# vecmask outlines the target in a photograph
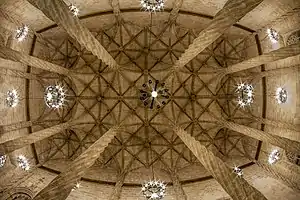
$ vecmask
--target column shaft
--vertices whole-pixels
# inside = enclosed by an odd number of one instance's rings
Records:
[[[112,140],[117,132],[118,132],[121,127],[117,126],[110,129],[101,137],[84,152],[73,161],[69,165],[66,170],[59,175],[47,186],[35,196],[34,200],[65,200],[78,180],[80,179],[87,169],[91,167],[99,156],[105,149]]]
[[[12,152],[23,147],[52,136],[66,129],[72,125],[73,124],[70,120],[70,122],[68,122],[61,124],[42,130],[35,132],[25,136],[20,137],[16,139],[10,140],[3,143],[3,141],[0,141],[0,150],[3,151],[4,154],[7,154]]]
[[[0,68],[0,74],[4,76],[8,76],[22,78],[32,80],[38,80],[40,79],[37,75],[33,74],[20,71],[9,69]]]
[[[202,164],[211,174],[215,179],[231,197],[235,200],[266,200],[266,198],[257,190],[249,184],[242,178],[237,177],[237,175],[232,172],[221,159],[217,157],[210,151],[198,141],[197,141],[185,131],[183,129],[176,127],[174,131],[181,139],[185,144],[193,153]]]
[[[262,55],[257,56],[233,65],[223,70],[223,74],[228,74],[237,72],[249,69],[255,67],[265,64],[266,64],[279,60],[294,56],[300,54],[300,43],[298,43],[292,45],[280,48],[280,49],[269,52]],[[290,66],[293,67],[295,66]]]
[[[1,58],[18,62],[37,68],[48,71],[64,75],[66,75],[66,76],[70,74],[70,71],[67,69],[55,64],[45,61],[40,59],[11,49],[3,46],[0,46],[0,58]]]
[[[284,161],[281,160],[276,163],[272,165],[259,161],[254,161],[257,165],[266,171],[273,177],[278,180],[282,182],[286,185],[294,190],[299,192],[300,190],[300,174],[295,172],[293,169],[294,168],[299,166],[294,166],[294,167],[290,165]]]
[[[63,0],[26,0],[31,4],[41,10],[47,17],[55,22],[60,26],[65,29],[70,36],[75,39],[84,47],[91,52],[109,66],[115,68],[119,68],[119,66],[113,58],[105,49],[89,30],[81,24],[80,20],[75,16],[71,13],[68,7]]]
[[[264,142],[269,143],[284,149],[295,153],[300,154],[300,142],[292,140],[279,136],[271,134],[270,133],[259,130],[243,125],[237,124],[233,122],[223,120],[219,122],[225,127],[229,129],[240,133],[256,139]]]
[[[264,0],[228,0],[222,9],[215,16],[207,28],[200,32],[199,36],[197,37],[189,47],[176,62],[174,66],[176,70],[176,68],[181,68],[185,65],[221,36],[225,31],[238,21],[262,2]]]
[[[0,134],[3,133],[10,132],[15,130],[24,129],[22,128],[27,128],[33,125],[33,122],[31,121],[24,121],[16,123],[7,125],[1,125],[0,128]]]

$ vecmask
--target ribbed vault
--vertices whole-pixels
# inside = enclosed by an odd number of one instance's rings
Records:
[[[108,171],[114,178],[98,178],[103,181],[116,182],[119,173],[126,171],[129,183],[139,184],[141,178],[148,179],[152,177],[152,165],[156,174],[165,178],[167,182],[172,182],[168,174],[176,172],[182,181],[200,180],[209,175],[193,154],[167,125],[166,117],[182,126],[195,138],[222,158],[231,157],[236,157],[235,165],[243,165],[248,163],[247,159],[243,158],[245,152],[242,143],[244,136],[221,127],[213,119],[209,113],[218,116],[223,115],[233,119],[239,114],[235,96],[235,86],[240,80],[230,76],[219,83],[215,72],[245,59],[246,55],[244,50],[253,38],[250,34],[245,37],[237,33],[239,28],[233,28],[231,32],[221,37],[201,53],[180,71],[172,74],[172,67],[175,62],[197,36],[199,32],[209,20],[198,15],[196,19],[204,24],[191,29],[178,22],[169,23],[157,21],[158,15],[140,14],[144,22],[132,20],[127,12],[123,19],[112,24],[101,27],[95,27],[95,21],[103,22],[114,16],[108,15],[99,15],[83,20],[97,39],[121,66],[121,70],[113,70],[67,35],[59,28],[53,28],[42,33],[43,40],[36,38],[34,55],[40,58],[70,69],[74,74],[71,79],[61,76],[53,75],[46,72],[33,70],[43,80],[37,87],[36,80],[31,83],[33,92],[39,87],[40,92],[48,84],[60,81],[68,88],[69,94],[67,107],[59,111],[39,110],[34,106],[39,100],[33,98],[30,103],[31,119],[37,119],[42,123],[35,127],[33,131],[66,121],[72,118],[78,119],[80,124],[35,145],[40,164],[48,161],[49,167],[57,166],[61,159],[68,160],[73,160],[104,134],[110,127],[126,118],[126,129],[117,135],[113,141],[99,158],[93,169],[93,174],[97,168]],[[166,87],[170,92],[170,98],[162,108],[151,110],[143,105],[140,99],[139,91],[148,80],[165,82]],[[195,174],[186,174],[190,169],[195,169]],[[181,17],[182,21],[188,19],[189,15]],[[137,173],[139,178],[132,182],[132,177],[136,177]],[[248,120],[244,120],[245,125],[252,122]],[[55,32],[56,37],[51,36]],[[247,33],[241,29],[242,33]]]

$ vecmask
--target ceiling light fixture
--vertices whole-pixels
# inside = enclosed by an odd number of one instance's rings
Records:
[[[7,93],[7,96],[5,100],[7,106],[10,107],[16,107],[18,105],[19,101],[19,96],[18,92],[14,89],[11,89],[13,90],[9,90]]]
[[[0,155],[0,168],[1,168],[5,165],[6,159],[6,155]]]
[[[165,83],[160,83],[157,79],[154,84],[152,80],[149,80],[148,82],[142,85],[143,87],[144,88],[140,90],[140,100],[143,102],[144,106],[149,106],[150,110],[154,108],[154,104],[156,104],[156,108],[160,108],[164,105],[166,105],[166,100],[169,99],[170,95],[168,92],[168,89],[165,89]]]
[[[27,36],[29,32],[29,28],[25,25],[21,27],[20,26],[17,30],[17,33],[15,37],[19,42],[23,41]]]
[[[164,2],[166,1],[162,0],[141,0],[141,5],[143,10],[144,9],[145,11],[152,12],[157,12],[162,11],[164,7]]]
[[[148,200],[159,200],[163,198],[165,196],[166,186],[163,182],[159,181],[150,181],[142,185],[142,192],[144,197]]]
[[[268,36],[272,43],[277,43],[279,40],[279,33],[275,30],[271,28],[266,30],[268,31],[267,32]]]
[[[79,10],[75,5],[71,4],[69,7],[69,8],[71,12],[74,16],[78,16],[79,14]]]
[[[64,104],[66,97],[66,92],[62,85],[54,85],[56,86],[51,85],[47,87],[45,91],[44,98],[46,104],[49,108],[53,108],[56,109],[61,108]]]
[[[254,94],[254,90],[252,85],[251,84],[247,84],[241,83],[242,84],[238,84],[236,92],[238,95],[238,101],[237,101],[239,106],[243,108],[243,107],[251,105],[251,103],[253,103]]]
[[[279,150],[276,149],[272,151],[269,156],[268,159],[269,164],[272,164],[270,165],[275,164],[279,159],[280,161],[280,154]]]
[[[26,157],[22,155],[20,155],[17,157],[17,161],[20,168],[21,167],[23,170],[28,171],[30,168],[29,163]]]
[[[276,93],[275,97],[279,105],[280,104],[286,103],[287,99],[287,92],[284,88],[280,87],[276,89]]]
[[[234,174],[235,173],[240,177],[244,176],[243,175],[243,172],[241,168],[240,170],[240,168],[235,166],[233,169]]]
[[[75,183],[77,184],[73,187],[71,191],[78,190],[76,189],[80,188],[80,183]]]

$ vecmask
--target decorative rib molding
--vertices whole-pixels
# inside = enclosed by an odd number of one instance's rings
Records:
[[[0,46],[0,58],[6,59],[9,60],[16,62],[19,62],[33,67],[52,72],[60,74],[67,76],[71,74],[70,70],[67,69],[60,66],[43,60],[32,56],[30,56],[21,52],[16,51],[11,49],[4,46]]]
[[[62,0],[26,0],[31,4],[42,11],[47,17],[51,19],[55,22],[60,26],[65,29],[68,34],[73,38],[77,40],[81,45],[91,52],[100,59],[106,64],[110,67],[117,69],[120,67],[113,58],[105,49],[89,30],[83,26],[78,18],[73,16],[68,7]]]
[[[211,174],[215,179],[230,196],[235,200],[266,200],[266,198],[257,190],[253,187],[246,181],[242,178],[237,177],[237,175],[229,168],[226,165],[221,159],[217,157],[210,151],[198,141],[194,140],[196,139],[190,135],[180,127],[175,127],[173,130],[193,153],[201,163]]]
[[[109,144],[120,129],[119,125],[110,129],[93,144],[84,152],[73,161],[69,165],[66,170],[59,175],[48,185],[34,197],[34,200],[65,200],[68,196],[72,189],[76,183],[90,167],[94,164],[96,160]]]
[[[175,70],[183,67],[200,53],[211,44],[215,41],[229,28],[257,6],[264,0],[228,0],[224,6],[216,15],[213,19],[208,27],[200,32],[198,36],[189,47],[176,62],[174,66]]]

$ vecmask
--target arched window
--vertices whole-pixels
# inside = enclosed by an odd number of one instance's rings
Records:
[[[10,200],[31,200],[33,196],[33,194],[31,190],[27,188],[23,187],[18,187],[20,188],[16,188],[11,191],[7,194],[6,198],[3,199]]]
[[[9,200],[30,200],[32,199],[30,195],[26,194],[27,193],[17,192],[19,193],[15,193],[8,198],[6,199]]]
[[[289,36],[287,41],[287,45],[290,45],[295,44],[300,42],[300,30],[298,31],[297,31],[293,33]]]
[[[286,156],[287,158],[290,162],[300,166],[300,155],[298,155],[292,152],[286,152]]]

